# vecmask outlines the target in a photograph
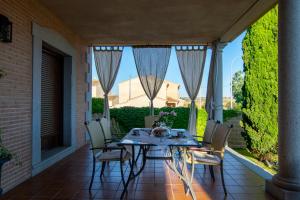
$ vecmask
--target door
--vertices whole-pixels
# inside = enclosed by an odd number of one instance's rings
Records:
[[[45,47],[43,47],[42,54],[41,79],[41,148],[42,152],[53,149],[56,147],[63,146],[63,123],[62,119],[63,113],[63,56]]]

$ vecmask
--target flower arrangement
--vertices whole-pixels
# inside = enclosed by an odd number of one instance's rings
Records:
[[[160,124],[163,124],[163,122],[166,126],[171,128],[175,119],[177,115],[178,114],[174,111],[168,112],[163,112],[163,111],[159,113],[159,120]]]

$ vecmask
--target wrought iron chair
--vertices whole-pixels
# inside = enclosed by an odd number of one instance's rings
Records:
[[[206,124],[206,125],[203,136],[193,136],[201,143],[201,147],[200,148],[196,148],[197,151],[203,151],[205,152],[210,149],[211,144],[213,135],[214,135],[217,124],[220,124],[220,121],[210,120],[208,120]],[[213,176],[211,166],[209,166],[210,170],[211,176]],[[190,150],[193,150],[195,148],[190,148]],[[206,170],[206,166],[204,166],[205,171]],[[199,138],[201,139],[198,139]]]
[[[91,148],[93,155],[93,164],[92,177],[90,182],[89,189],[90,190],[92,186],[95,174],[95,166],[97,161],[102,163],[100,178],[103,175],[106,163],[106,162],[113,161],[119,161],[120,163],[120,168],[122,180],[122,181],[125,186],[125,182],[123,168],[123,163],[128,160],[129,161],[131,157],[131,155],[125,148],[121,148],[119,147],[115,149],[110,147],[111,148],[107,148],[105,141],[104,134],[101,127],[99,122],[95,121],[91,121],[89,122],[85,122],[85,124],[91,140]]]
[[[211,142],[212,142],[212,138],[216,128],[217,124],[221,124],[220,123],[219,121],[209,120],[208,120],[206,124],[206,125],[203,136],[193,136],[197,138],[200,143],[202,143],[202,146],[210,146]],[[201,139],[198,139],[199,138]]]
[[[111,126],[109,120],[106,119],[108,118],[102,117],[99,121],[104,137],[106,146],[108,147],[106,148],[121,148],[118,145],[119,139],[117,137],[113,136],[111,130]]]
[[[197,164],[202,164],[205,166],[210,166],[210,170],[212,177],[213,181],[215,181],[214,173],[213,170],[213,166],[219,166],[220,168],[222,182],[223,188],[225,195],[227,195],[227,191],[225,185],[223,169],[223,163],[225,148],[226,143],[229,136],[232,128],[234,126],[226,127],[227,126],[221,124],[217,124],[212,138],[211,147],[205,151],[201,149],[197,150],[196,148],[190,150],[189,149],[187,162],[192,165],[192,169],[190,181],[192,182],[194,174],[194,165]]]

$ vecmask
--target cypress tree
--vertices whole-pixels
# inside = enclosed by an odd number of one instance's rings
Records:
[[[255,23],[247,29],[245,37],[242,44],[245,76],[243,90],[243,103],[242,107],[243,117],[243,122],[242,122],[245,132],[243,135],[246,139],[248,148],[262,160],[268,160],[268,156],[271,153],[277,153],[278,118],[278,9],[276,6]]]

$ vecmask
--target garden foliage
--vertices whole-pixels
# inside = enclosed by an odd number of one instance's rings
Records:
[[[244,79],[242,71],[237,71],[234,75],[232,79],[232,92],[235,99],[236,103],[241,103],[243,100],[242,88],[244,84]]]
[[[144,117],[149,115],[149,107],[144,107],[140,108],[136,107],[123,107],[121,108],[114,108],[110,109],[111,118],[113,118],[118,122],[121,127],[123,127],[126,132],[135,127],[144,127]],[[160,111],[169,112],[174,110],[177,114],[177,117],[174,119],[173,128],[187,128],[188,124],[189,112],[189,108],[182,108],[184,107],[174,108],[164,107],[162,108],[155,108],[154,111],[155,115],[158,115]]]
[[[140,108],[136,107],[124,107],[120,108],[114,108],[110,109],[110,115],[112,119],[113,117],[120,127],[122,132],[126,133],[131,129],[137,127],[144,127],[144,117],[149,115],[149,107],[144,107]],[[178,107],[174,108],[166,107],[161,108],[155,108],[155,115],[159,115],[160,111],[167,112],[175,111],[177,116],[175,117],[174,122],[172,128],[183,128],[187,129],[188,125],[189,113],[190,108],[184,107]],[[207,118],[207,112],[203,109],[197,109],[197,134],[202,136],[204,132],[206,124]],[[93,102],[92,113],[103,113],[103,104],[100,104],[98,98],[93,98]],[[223,115],[225,121],[230,118],[240,115],[240,111],[236,110],[224,110]],[[100,110],[101,112],[97,112]]]
[[[278,114],[278,62],[277,64],[278,55],[277,51],[278,47],[278,9],[277,6],[247,29],[246,35],[243,41],[243,51],[244,69],[245,77],[243,91],[243,104],[242,108],[243,116],[243,125],[245,129],[244,137],[247,141],[247,147],[262,160],[267,159],[268,154],[277,153],[277,146],[278,124],[277,118]]]
[[[104,105],[104,99],[102,98],[92,98],[92,111],[93,115],[95,113],[103,113]]]

